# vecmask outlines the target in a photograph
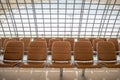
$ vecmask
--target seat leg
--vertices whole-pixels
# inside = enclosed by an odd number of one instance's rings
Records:
[[[60,80],[62,80],[63,76],[63,68],[60,68]]]
[[[82,69],[82,73],[81,76],[82,80],[87,80],[86,76],[85,75],[85,69]],[[79,79],[78,78],[78,80],[79,80]]]
[[[76,76],[74,80],[79,80],[79,76],[78,75],[79,72],[77,68],[75,68],[75,72]]]
[[[85,79],[85,69],[82,69],[82,72],[81,77]]]
[[[46,80],[49,80],[48,75],[48,71],[46,67],[46,73],[45,71],[46,75],[45,76]]]

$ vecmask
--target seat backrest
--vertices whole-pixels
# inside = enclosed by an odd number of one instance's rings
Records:
[[[40,37],[36,37],[32,39],[34,40],[32,41],[44,39]]]
[[[39,38],[34,38],[34,41],[47,41],[45,39]]]
[[[115,47],[115,50],[118,51],[119,51],[119,43],[117,38],[110,38],[108,41],[113,43]]]
[[[105,38],[98,38],[105,41],[107,41],[107,39]]]
[[[89,39],[83,38],[78,38],[77,42],[78,40],[78,42],[81,41],[89,41]]]
[[[100,60],[107,61],[116,60],[115,48],[113,43],[111,42],[107,42],[103,41],[105,42],[98,42],[98,46],[97,50],[98,54],[98,59]]]
[[[57,39],[61,39],[59,40],[63,41],[63,38],[54,38]]]
[[[49,50],[51,50],[52,46],[55,41],[62,41],[59,39],[50,39],[49,42]]]
[[[3,43],[3,49],[5,49],[8,42],[11,41],[15,41],[11,39],[5,39]]]
[[[91,41],[81,41],[79,42],[75,42],[74,47],[74,58],[75,60],[86,61],[93,60],[93,55],[92,46],[90,42]]]
[[[93,43],[93,50],[96,51],[97,50],[97,46],[98,42],[105,41],[101,39],[94,39],[92,43]]]
[[[24,51],[28,51],[28,47],[31,39],[29,38],[24,38],[20,40],[24,43]]]
[[[23,56],[23,48],[24,50],[23,46],[23,42],[19,41],[9,41],[6,46],[4,54],[4,60],[22,60]]]
[[[68,38],[64,39],[64,41],[68,41],[69,42],[71,46],[71,50],[73,50],[74,42],[74,38]]]
[[[3,49],[3,44],[5,40],[6,39],[10,39],[8,38],[1,38],[1,42],[2,46]]]
[[[35,42],[31,42],[28,48],[28,54],[27,52],[28,56],[28,60],[37,60],[35,61],[40,60],[46,60],[47,54],[47,46],[46,42],[42,41],[33,41]]]
[[[53,38],[46,37],[48,38],[45,38],[45,39],[47,43],[47,48],[49,48],[49,40]]]
[[[36,37],[32,39],[37,40],[41,39],[43,38],[37,37]]]
[[[93,40],[97,38],[89,38],[90,41],[93,47]]]
[[[55,61],[70,61],[71,59],[71,47],[69,42],[65,41],[57,41],[53,43],[52,50],[52,60]]]
[[[21,39],[17,37],[13,37],[15,38],[11,38],[11,39],[19,41]]]

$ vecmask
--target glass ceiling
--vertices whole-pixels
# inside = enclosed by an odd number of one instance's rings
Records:
[[[4,1],[0,0],[0,37],[47,37],[75,37],[73,38],[82,37],[104,37],[108,38],[111,37],[115,37],[120,38],[120,4],[116,2],[119,0],[108,0],[104,1],[100,0],[12,0],[6,0]]]

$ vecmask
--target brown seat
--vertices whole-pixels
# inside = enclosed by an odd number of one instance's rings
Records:
[[[45,39],[41,38],[34,38],[34,41],[47,41]]]
[[[28,57],[27,62],[23,63],[20,64],[20,67],[27,68],[41,68],[45,67],[45,63],[47,56],[47,47],[46,42],[42,41],[36,42],[38,41],[33,41],[35,42],[31,42],[28,49],[28,54],[27,52]]]
[[[24,51],[28,51],[28,47],[30,42],[30,38],[24,38],[20,40],[24,43]]]
[[[35,37],[34,40],[38,40],[43,38],[37,37]]]
[[[78,40],[78,42],[81,41],[89,41],[89,39],[83,38],[78,38],[77,42]]]
[[[63,38],[54,38],[57,39],[61,39],[59,40],[63,41]]]
[[[72,52],[73,50],[74,42],[74,38],[67,38],[63,40],[66,41],[70,42]]]
[[[3,44],[5,39],[10,39],[8,38],[1,38],[1,42],[2,46],[3,49]]]
[[[92,47],[91,43],[87,41],[82,41],[78,42],[75,42],[74,49],[74,57],[77,68],[98,68],[101,67],[97,64],[94,64],[93,60],[93,56]]]
[[[59,62],[52,62],[52,66],[50,63],[49,68],[73,68],[74,66],[69,62],[64,63],[63,61],[63,63]]]
[[[5,39],[3,43],[3,45],[2,49],[4,50],[6,46],[7,42],[11,39]]]
[[[8,38],[1,38],[1,45],[0,49],[2,54],[3,54],[5,48],[6,42],[5,40],[9,39],[8,40],[10,39]]]
[[[114,44],[116,52],[117,51],[119,51],[119,44],[117,38],[110,38],[108,41],[112,42]]]
[[[89,38],[90,41],[93,47],[93,40],[97,38]]]
[[[21,39],[17,37],[13,37],[15,38],[11,38],[11,39],[19,41]]]
[[[111,42],[98,42],[98,47],[97,52],[98,50],[98,56],[99,62],[105,66],[105,67],[112,68],[120,68],[120,62],[118,65],[116,57],[114,44]]]
[[[94,39],[92,43],[93,43],[93,50],[96,51],[97,50],[97,46],[98,42],[105,41],[101,39]]]
[[[62,41],[59,39],[50,39],[49,42],[49,50],[53,49],[52,48],[53,43],[56,41]]]
[[[49,48],[49,40],[53,38],[46,37],[48,38],[45,38],[45,39],[47,43],[47,48]]]
[[[105,41],[107,41],[107,39],[105,38],[98,38]]]
[[[4,59],[1,63],[0,61],[0,67],[13,67],[17,65],[21,60],[22,62],[23,54],[23,43],[19,41],[9,41],[7,44],[6,49],[5,47],[5,51],[3,55],[4,55]]]
[[[73,68],[73,66],[70,62],[71,58],[71,52],[70,54],[71,50],[71,47],[69,42],[65,41],[57,41],[53,43],[52,50],[52,64],[49,65],[50,68]]]
[[[5,50],[6,46],[9,41],[14,41],[11,39],[5,39],[3,43],[3,48],[1,49]]]

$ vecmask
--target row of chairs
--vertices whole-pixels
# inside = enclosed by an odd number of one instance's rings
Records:
[[[32,68],[42,68],[46,67],[53,68],[75,68],[73,67],[82,68],[99,68],[103,67],[112,68],[120,68],[120,63],[117,59],[116,57],[114,44],[111,42],[102,41],[98,42],[97,52],[98,56],[98,62],[94,62],[93,57],[92,45],[91,44],[89,41],[85,41],[75,42],[74,45],[73,52],[74,50],[73,56],[74,54],[74,62],[71,62],[71,46],[69,42],[67,41],[55,41],[52,46],[52,50],[51,54],[52,58],[52,62],[51,63],[47,63],[47,45],[45,41],[35,41],[31,42],[28,48],[28,54],[27,52],[28,59],[27,57],[27,62],[23,62],[23,52],[24,54],[23,42],[21,41],[9,41],[6,46],[5,51],[3,55],[3,61],[0,62],[0,67],[15,67]]]
[[[82,41],[90,41],[92,45],[94,51],[96,51],[97,43],[100,41],[109,41],[113,43],[117,52],[118,51],[120,50],[119,43],[117,38],[112,38],[108,39],[104,38],[98,38],[100,39],[92,38],[87,39],[85,38],[78,38],[77,42]],[[41,38],[34,38],[33,42],[34,41],[46,41],[48,50],[50,50],[51,52],[52,45],[54,41],[66,41],[70,42],[71,46],[71,51],[73,51],[74,43],[74,41],[75,43],[74,38],[65,38],[67,39],[59,38],[54,38],[56,39],[48,38],[43,38],[45,39]],[[20,40],[20,38],[14,38],[10,39],[6,38],[2,38],[0,42],[1,42],[1,46],[4,51],[4,49],[8,41],[14,40],[15,42],[15,40],[19,41],[19,40],[23,42],[24,44],[24,51],[28,51],[28,47],[30,42],[31,42],[31,39],[29,38],[24,38]]]

